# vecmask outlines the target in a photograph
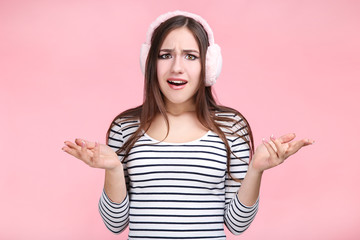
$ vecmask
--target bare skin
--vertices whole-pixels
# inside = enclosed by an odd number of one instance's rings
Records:
[[[252,159],[250,163],[248,171],[243,181],[238,193],[239,200],[244,204],[248,206],[254,205],[259,195],[261,180],[264,171],[277,166],[284,162],[287,158],[299,151],[302,147],[310,145],[314,143],[314,141],[310,139],[303,139],[294,141],[295,135],[294,133],[290,133],[282,136],[278,138],[270,137],[270,141],[263,140],[263,143],[259,145],[256,149]]]
[[[180,28],[172,31],[165,39],[160,49],[160,57],[157,63],[158,78],[160,89],[163,94],[170,127],[168,136],[165,121],[161,115],[157,115],[151,125],[147,132],[149,136],[157,140],[176,143],[187,142],[198,139],[205,135],[208,130],[202,126],[196,116],[194,96],[200,79],[201,66],[199,56],[199,48],[195,39],[191,32],[185,28]],[[287,134],[277,138],[271,137],[269,142],[264,140],[256,149],[238,194],[239,200],[245,205],[250,206],[254,204],[258,198],[259,194],[262,175],[265,170],[275,167],[282,163],[289,157],[305,146],[311,145],[314,141],[309,139],[294,140],[296,134]],[[122,164],[114,151],[109,147],[103,144],[99,144],[81,139],[76,139],[75,142],[66,141],[63,150],[67,153],[81,160],[91,167],[105,169],[105,180],[104,189],[110,199],[114,202],[121,203],[125,198],[127,193]],[[178,80],[187,81],[184,86],[179,88],[169,84],[169,80]]]
[[[185,112],[179,115],[175,115],[168,113],[169,124],[170,126],[169,133],[167,136],[167,129],[166,125],[165,120],[160,114],[156,116],[150,127],[146,133],[152,138],[156,140],[161,141],[173,143],[179,143],[190,142],[198,139],[204,136],[208,131],[205,127],[201,125],[196,116],[196,112],[192,111],[188,111],[190,112]]]
[[[261,180],[263,172],[268,169],[275,167],[281,164],[289,157],[305,146],[311,145],[315,142],[310,139],[301,139],[294,142],[295,134],[291,133],[278,138],[271,137],[269,142],[265,141],[256,148],[255,153],[252,159],[247,173],[238,193],[239,200],[245,205],[250,206],[255,203],[259,195]],[[105,169],[105,182],[104,187],[107,194],[113,202],[121,203],[124,199],[126,195],[126,188],[122,164],[119,160],[117,155],[111,148],[106,145],[80,139],[76,139],[74,143],[69,141],[65,141],[65,145],[62,150],[71,155],[81,160],[91,167],[96,168]],[[184,140],[194,140],[200,138],[204,133],[200,131],[202,133]],[[172,123],[169,129],[176,129],[181,126]],[[167,141],[173,142],[171,137]],[[177,136],[173,132],[172,137]],[[159,135],[159,139],[164,138]]]
[[[69,141],[64,142],[65,146],[61,149],[65,152],[81,160],[86,164],[91,167],[96,168],[105,169],[105,180],[104,187],[105,191],[110,199],[114,202],[121,203],[125,198],[127,193],[125,180],[124,175],[123,167],[116,153],[108,146],[103,144],[99,144],[95,142],[91,142],[81,139],[75,139],[74,143]]]

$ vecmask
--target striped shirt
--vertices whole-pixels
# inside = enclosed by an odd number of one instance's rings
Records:
[[[257,213],[258,207],[258,201],[252,206],[246,206],[239,201],[237,194],[240,184],[229,177],[227,170],[226,148],[220,137],[212,131],[208,131],[204,136],[197,140],[185,143],[174,143],[160,142],[143,133],[132,149],[123,164],[128,191],[126,197],[122,203],[115,203],[110,200],[104,190],[100,198],[99,205],[100,214],[107,228],[114,233],[120,233],[129,225],[129,239],[151,240],[155,239],[170,240],[178,239],[215,240],[225,240],[224,223],[233,234],[238,235],[247,229]],[[234,154],[231,158],[230,169],[232,176],[238,179],[244,179],[248,168],[249,156],[249,146],[241,137],[226,135],[230,147]],[[116,121],[110,132],[108,144],[115,152],[134,133],[139,126],[139,121],[124,120]],[[246,135],[242,121],[238,116],[222,113],[224,115],[233,117],[238,123],[229,125],[234,131]],[[123,157],[120,153],[119,157],[120,161]],[[240,157],[243,161],[234,156]]]

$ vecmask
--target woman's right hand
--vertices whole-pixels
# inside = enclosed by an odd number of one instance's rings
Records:
[[[75,143],[68,141],[64,142],[65,146],[61,149],[71,155],[81,160],[85,163],[91,167],[95,168],[99,168],[109,170],[115,169],[117,167],[122,166],[121,162],[118,157],[116,153],[108,146],[103,144],[99,144],[96,142],[91,142],[81,139],[75,139]]]

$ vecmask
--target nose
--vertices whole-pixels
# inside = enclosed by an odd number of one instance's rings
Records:
[[[172,66],[172,70],[171,68],[172,73],[181,74],[184,72],[183,64],[181,56],[176,55],[173,59]]]

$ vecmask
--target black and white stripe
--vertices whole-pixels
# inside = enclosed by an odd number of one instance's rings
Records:
[[[224,232],[224,223],[232,233],[239,234],[246,230],[254,218],[258,208],[258,202],[253,206],[244,206],[238,199],[236,194],[241,184],[228,177],[225,145],[215,133],[210,131],[200,139],[186,143],[174,143],[158,142],[144,133],[133,148],[124,163],[125,176],[128,186],[128,194],[123,202],[119,204],[112,202],[103,191],[99,203],[99,210],[105,224],[109,230],[115,233],[120,233],[129,225],[129,239],[177,239],[222,240],[226,239]],[[249,152],[248,144],[240,137],[227,135],[228,142],[232,150],[237,157],[241,157],[244,161],[232,156],[230,168],[233,178],[244,179],[248,168]],[[136,130],[138,126],[134,121],[120,121],[111,128],[108,145],[116,151]],[[236,131],[245,134],[239,116],[227,115],[236,118],[237,124],[229,125],[234,133]]]

